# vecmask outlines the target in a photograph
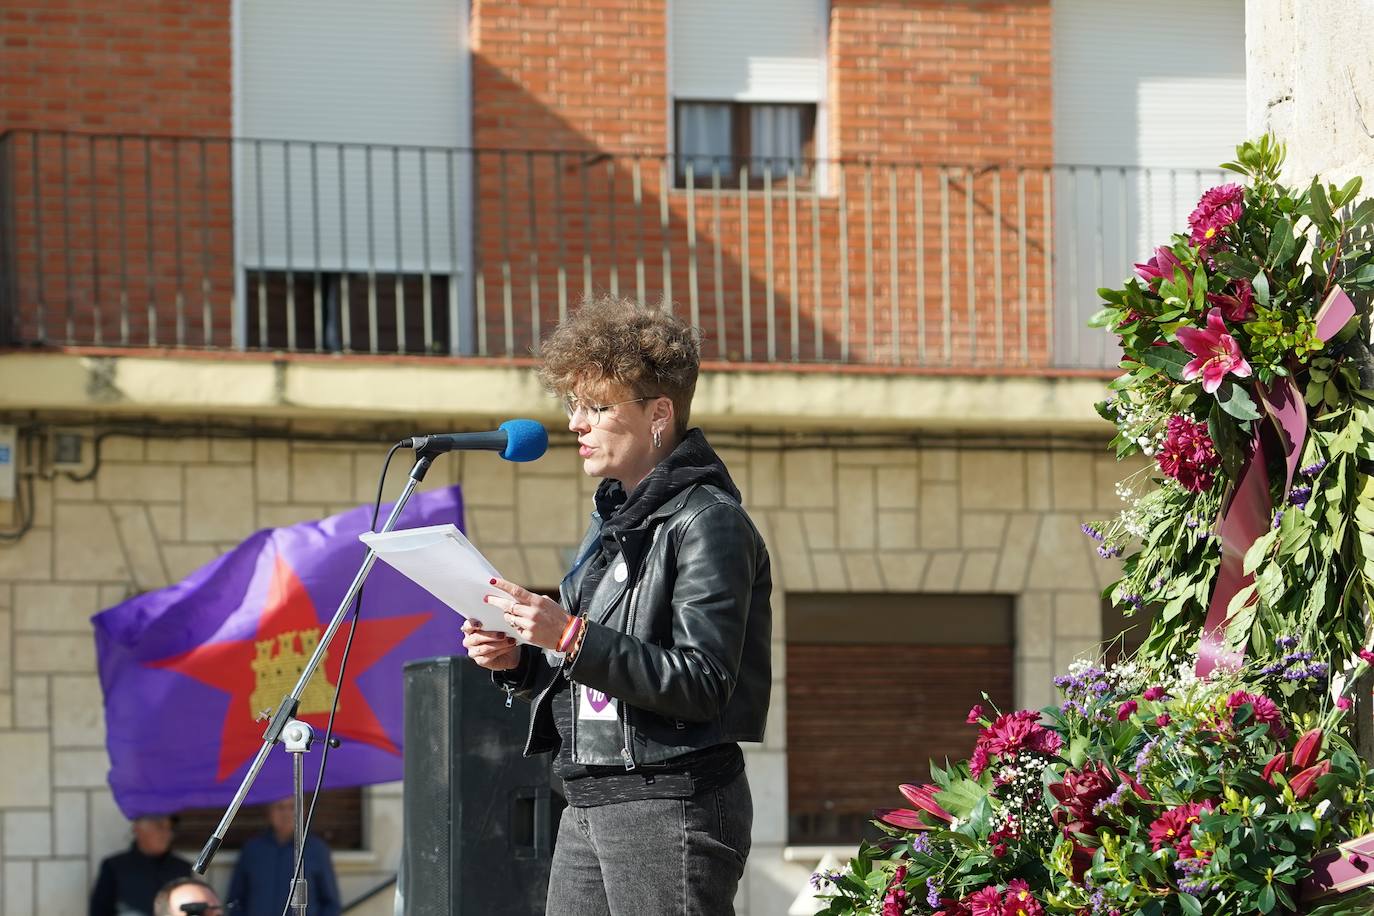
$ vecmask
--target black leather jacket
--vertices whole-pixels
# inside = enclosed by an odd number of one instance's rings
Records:
[[[621,555],[612,561],[587,606],[587,631],[576,660],[565,668],[569,679],[618,699],[618,721],[573,721],[573,761],[580,764],[637,766],[664,762],[685,753],[730,741],[762,741],[771,688],[771,572],[766,546],[743,508],[723,490],[711,485],[693,485],[674,496],[638,526],[619,535]],[[563,666],[562,656],[525,646],[517,669],[494,673],[496,683],[533,702],[525,755],[554,750],[559,741],[550,707],[555,695],[566,698],[569,693],[552,689]],[[576,561],[559,588],[563,607],[573,607],[586,564],[599,546],[601,515],[594,513]]]

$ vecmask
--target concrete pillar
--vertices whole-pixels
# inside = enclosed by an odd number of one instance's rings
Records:
[[[1357,174],[1367,179],[1361,196],[1374,194],[1374,59],[1367,51],[1374,39],[1374,0],[1246,0],[1247,128],[1252,138],[1270,130],[1289,147],[1284,179],[1293,184],[1306,184],[1317,173],[1328,183],[1342,184]],[[1356,747],[1367,761],[1374,761],[1374,722],[1371,718],[1370,679],[1369,675],[1355,692]]]
[[[1305,185],[1315,173],[1338,185],[1356,174],[1374,177],[1374,59],[1368,50],[1374,42],[1374,0],[1246,0],[1247,129],[1251,138],[1271,130],[1288,145],[1287,181]]]

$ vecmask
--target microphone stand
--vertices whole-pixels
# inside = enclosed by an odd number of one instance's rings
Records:
[[[294,718],[302,695],[376,560],[376,553],[370,546],[361,566],[295,685],[278,706],[263,735],[263,742],[230,804],[214,832],[203,848],[194,867],[196,873],[204,875],[274,745],[284,740],[293,761],[293,789],[294,823],[293,830],[294,880],[291,888],[290,907],[298,916],[305,916],[308,891],[302,863],[304,851],[302,770],[304,753],[308,752],[313,736],[310,726]],[[417,450],[417,459],[406,484],[379,533],[391,532],[409,499],[442,449],[423,446]]]

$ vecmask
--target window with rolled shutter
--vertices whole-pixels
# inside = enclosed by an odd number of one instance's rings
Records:
[[[332,850],[357,850],[363,848],[363,789],[356,787],[322,790],[310,827],[310,835],[322,838]],[[175,846],[180,849],[198,850],[213,833],[224,813],[222,806],[184,810],[178,815]],[[224,849],[239,850],[246,840],[268,829],[267,805],[260,804],[241,807],[225,837]],[[307,788],[306,797],[307,810],[312,796]]]
[[[751,184],[758,184],[764,175],[779,179],[791,174],[799,178],[809,171],[808,162],[819,154],[815,142],[824,101],[826,32],[829,7],[827,0],[674,0],[670,10],[670,60],[677,181],[683,187],[690,167],[697,187],[719,181],[731,187],[745,168]]]
[[[897,789],[900,784],[929,781],[929,762],[967,758],[977,733],[964,719],[984,690],[1004,712],[1013,708],[1012,599],[1008,596],[889,594],[788,594],[786,661],[789,843],[796,845],[851,844],[877,833],[869,823],[876,808],[907,806]]]
[[[251,346],[371,350],[381,352],[458,352],[471,324],[469,284],[458,280],[468,272],[471,247],[471,155],[471,117],[468,3],[461,0],[293,0],[288,3],[242,0],[236,37],[236,247],[242,278],[246,325],[242,331]],[[398,327],[368,328],[386,313],[375,297],[394,289]],[[404,326],[445,325],[429,336]],[[298,338],[290,341],[283,329],[288,311]]]

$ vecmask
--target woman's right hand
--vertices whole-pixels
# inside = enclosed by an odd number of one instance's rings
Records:
[[[462,624],[463,644],[470,658],[481,667],[495,671],[511,670],[519,664],[521,649],[514,639],[501,633],[489,633],[482,630],[480,623],[474,619],[468,619]]]

